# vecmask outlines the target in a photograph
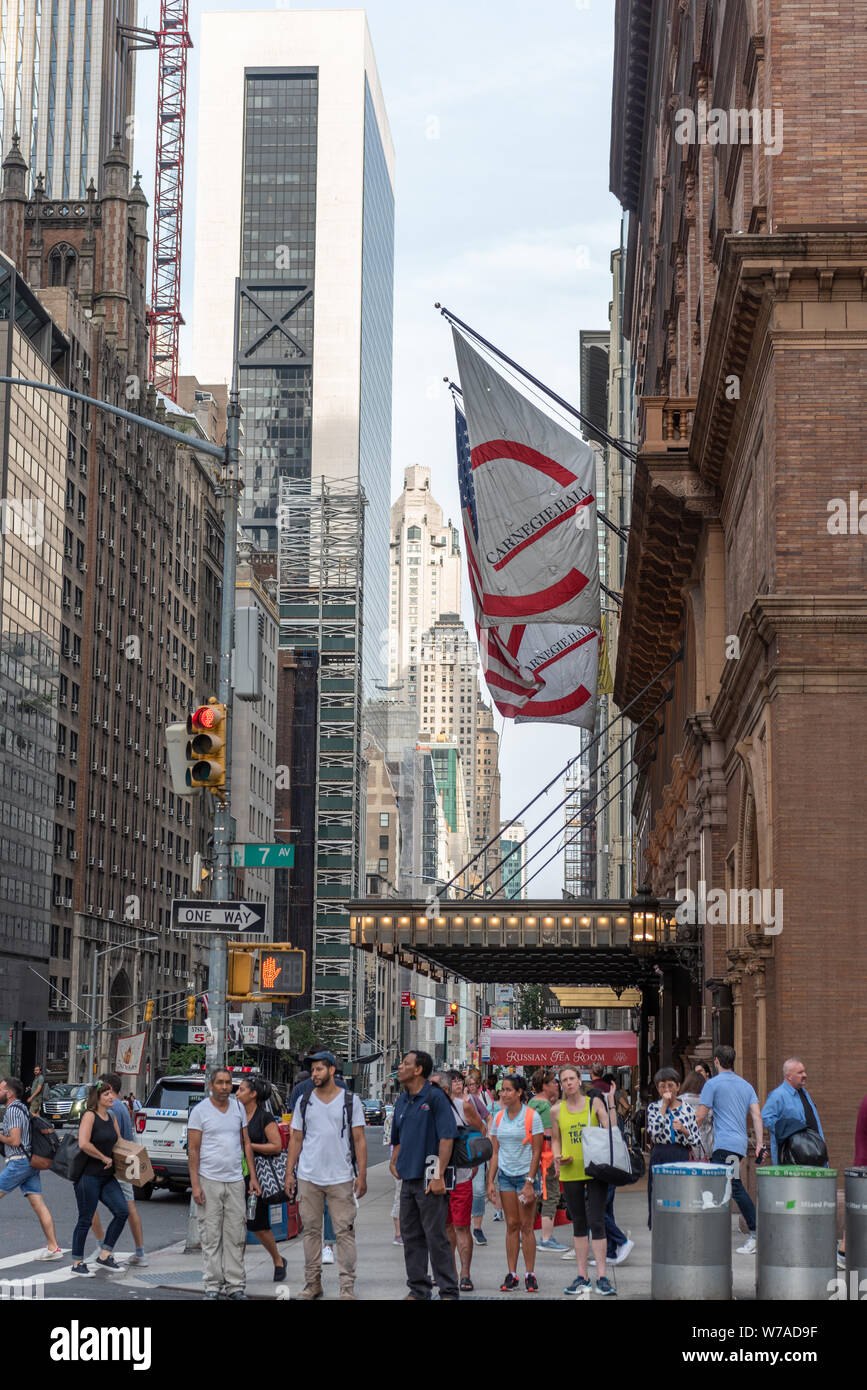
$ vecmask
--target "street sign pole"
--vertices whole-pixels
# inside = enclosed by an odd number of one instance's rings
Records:
[[[237,358],[238,347],[239,283],[236,279],[232,377],[227,412],[226,454],[219,491],[224,498],[224,522],[219,683],[219,701],[226,706],[226,770],[225,795],[217,804],[214,827],[212,896],[216,899],[228,899],[230,895],[230,861],[232,836],[230,808],[232,731],[232,693],[231,678],[232,622],[235,605],[236,547],[240,478],[239,473],[240,413]],[[206,1063],[209,1070],[226,1062],[227,1016],[227,956],[226,935],[214,932],[209,943],[209,1019],[212,1029],[206,1049]]]

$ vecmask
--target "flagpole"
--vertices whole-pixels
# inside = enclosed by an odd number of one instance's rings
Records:
[[[541,390],[611,447],[633,462],[637,462],[637,455],[586,417],[576,408],[507,355],[445,307],[437,302],[434,306],[450,322],[470,335]]]
[[[628,532],[615,523],[602,511],[597,507],[597,518],[623,541],[628,543]],[[455,394],[459,395],[463,401],[463,393],[461,388],[447,377],[442,378],[448,384],[448,388],[452,393],[454,399]],[[613,595],[600,584],[601,587],[609,597],[616,597]],[[583,417],[579,415],[579,419],[583,421]],[[597,428],[592,426],[594,430]]]

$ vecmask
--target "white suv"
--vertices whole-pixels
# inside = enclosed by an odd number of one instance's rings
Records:
[[[190,1185],[187,1151],[187,1123],[189,1111],[209,1094],[208,1082],[203,1071],[166,1076],[158,1080],[143,1108],[136,1112],[134,1122],[137,1139],[146,1147],[155,1175],[155,1182],[134,1189],[135,1200],[148,1201],[156,1187],[165,1187],[172,1191],[185,1192]],[[283,1102],[275,1088],[266,1106],[279,1121],[282,1114]],[[255,1073],[249,1068],[232,1068],[233,1094],[242,1080]]]

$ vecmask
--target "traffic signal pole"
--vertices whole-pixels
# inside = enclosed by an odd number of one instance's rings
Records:
[[[231,679],[232,638],[235,595],[237,531],[240,486],[240,412],[238,372],[239,284],[236,280],[232,381],[227,408],[226,450],[218,493],[223,497],[224,532],[218,699],[226,707],[225,750],[226,776],[224,794],[217,800],[214,826],[212,898],[219,901],[230,898],[231,813],[232,690]],[[227,935],[215,932],[209,938],[209,1019],[211,1030],[206,1048],[206,1063],[209,1070],[225,1062],[227,1038]]]

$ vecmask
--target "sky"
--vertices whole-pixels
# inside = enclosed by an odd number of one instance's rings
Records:
[[[443,377],[456,375],[450,331],[433,304],[440,301],[568,400],[579,406],[579,331],[607,327],[611,292],[610,253],[620,242],[620,209],[608,187],[614,0],[441,0],[437,5],[411,0],[370,0],[366,10],[396,153],[396,232],[392,495],[401,492],[404,467],[416,463],[430,467],[432,493],[456,523],[459,519],[452,404]],[[502,818],[514,817],[578,750],[578,731],[558,726],[518,726],[494,714],[501,736]],[[195,164],[200,16],[202,11],[264,9],[270,6],[190,1],[190,30],[194,47],[189,55],[182,286],[184,317],[191,319],[195,228]],[[147,197],[153,202],[156,56],[138,55],[135,159]],[[559,897],[564,880],[561,855],[529,886],[531,895]],[[525,816],[528,831],[563,797],[562,781]],[[157,0],[139,0],[140,25],[156,28],[160,14]],[[560,811],[528,844],[530,854],[563,821]],[[334,4],[282,2],[274,9],[335,9]],[[181,339],[181,370],[193,371],[187,329]],[[530,865],[530,874],[554,852],[554,843]],[[472,614],[465,595],[464,618],[472,632]]]

